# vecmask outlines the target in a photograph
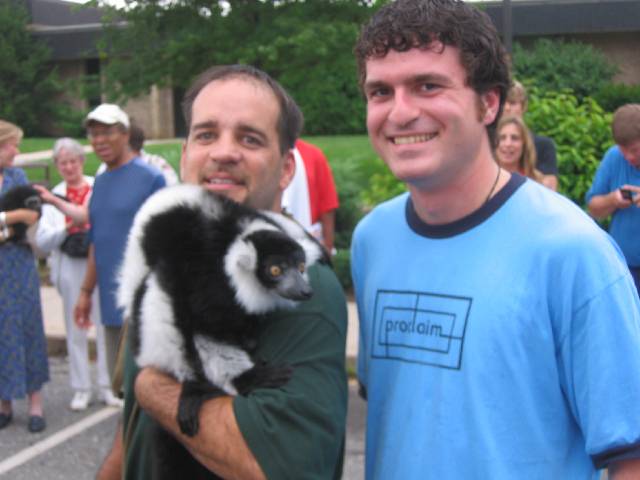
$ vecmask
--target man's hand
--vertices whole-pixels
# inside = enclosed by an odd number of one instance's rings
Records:
[[[54,194],[44,187],[40,185],[34,185],[34,188],[38,191],[43,202],[52,205],[67,217],[71,218],[74,226],[84,226],[88,221],[88,205],[77,205]]]
[[[612,480],[637,480],[640,476],[640,459],[629,459],[627,460],[623,460],[616,462],[609,466],[609,478]]]
[[[189,437],[181,433],[177,420],[178,405],[182,386],[173,378],[152,367],[146,367],[139,372],[135,381],[134,389],[139,405],[187,448],[194,458],[211,471],[224,478],[239,480],[264,480],[265,476],[239,430],[233,411],[233,397],[225,396],[209,400],[204,403],[200,412],[200,427],[196,436]]]
[[[612,214],[616,211],[628,208],[634,204],[640,207],[640,187],[626,184],[607,194],[593,196],[588,205],[589,212],[594,218],[599,219],[605,218]],[[632,199],[625,199],[622,192],[623,188],[633,193]]]
[[[76,304],[74,308],[74,320],[77,326],[82,329],[88,329],[92,324],[90,317],[92,306],[91,293],[85,290],[81,290]]]
[[[628,204],[624,209],[633,204],[638,207],[640,207],[640,187],[634,185],[624,184],[617,192],[623,197],[622,190],[626,190],[632,193],[631,199],[624,199]]]
[[[40,195],[40,197],[44,203],[55,204],[57,197],[53,194],[46,188],[42,185],[34,184],[33,187],[36,191],[37,190]]]

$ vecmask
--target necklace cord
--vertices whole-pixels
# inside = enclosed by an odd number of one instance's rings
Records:
[[[493,194],[498,182],[501,172],[501,168],[499,165],[498,168],[497,174],[492,187],[484,203],[485,204],[488,202]]]

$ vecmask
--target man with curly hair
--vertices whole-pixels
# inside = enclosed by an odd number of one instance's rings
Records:
[[[407,185],[409,191],[375,208],[357,227],[352,244],[352,270],[360,318],[359,381],[367,401],[366,479],[591,479],[599,468],[609,467],[610,478],[640,478],[640,302],[618,246],[574,204],[536,182],[502,170],[493,158],[491,137],[510,85],[508,62],[496,31],[486,14],[458,0],[397,0],[381,8],[363,29],[355,49],[367,109],[367,127],[372,144],[394,174]]]

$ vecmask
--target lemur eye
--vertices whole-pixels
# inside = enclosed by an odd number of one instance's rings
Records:
[[[281,275],[282,271],[280,267],[277,265],[272,265],[270,268],[270,273],[273,277],[277,277]]]
[[[298,268],[301,273],[304,273],[306,268],[305,263],[300,263],[298,267]]]

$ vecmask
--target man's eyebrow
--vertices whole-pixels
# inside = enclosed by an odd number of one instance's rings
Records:
[[[404,85],[405,84],[435,83],[449,85],[453,82],[449,76],[436,73],[425,73],[423,74],[418,74],[410,77],[403,80]],[[366,90],[371,90],[379,88],[385,88],[389,86],[389,84],[381,80],[375,80],[365,81],[364,88]]]
[[[370,81],[365,81],[364,86],[364,90],[372,90],[383,87],[387,87],[388,86],[385,82],[377,80],[374,80]]]
[[[206,120],[192,125],[192,130],[196,130],[203,129],[213,128],[217,126],[217,122],[210,120]]]
[[[409,82],[414,83],[435,83],[448,85],[452,83],[451,79],[449,76],[436,73],[428,73],[424,74],[421,74],[414,76],[409,79]]]
[[[238,126],[238,130],[243,133],[249,133],[254,134],[260,137],[264,140],[268,140],[268,135],[261,129],[248,124],[241,124]]]

